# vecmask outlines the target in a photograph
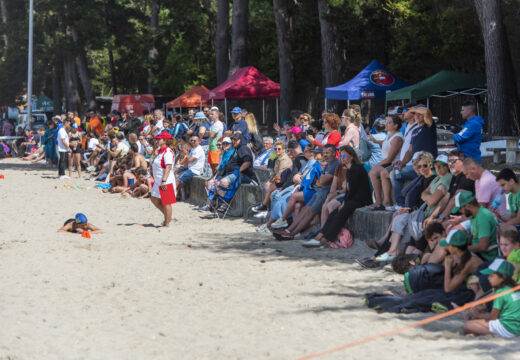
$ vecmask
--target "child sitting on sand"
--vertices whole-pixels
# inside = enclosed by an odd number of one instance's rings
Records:
[[[57,231],[62,232],[68,232],[73,233],[82,234],[85,229],[93,233],[101,233],[102,231],[97,227],[90,223],[85,215],[81,213],[77,213],[74,219],[70,219],[66,220],[63,227],[62,227]]]
[[[491,334],[506,338],[513,338],[520,335],[520,292],[513,292],[494,300],[492,312],[488,314],[481,313],[479,307],[472,308],[469,313],[471,320],[465,323],[463,327],[464,332],[470,336],[487,335]],[[490,283],[494,290],[495,294],[499,294],[508,290],[517,285],[512,278],[515,269],[513,265],[504,259],[495,259],[488,268],[481,272],[487,275]]]

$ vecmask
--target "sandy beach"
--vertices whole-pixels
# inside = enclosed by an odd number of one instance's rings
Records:
[[[40,164],[29,164],[16,159],[7,159],[0,162],[0,205],[0,359],[294,359],[333,348],[426,318],[433,314],[380,314],[364,306],[363,293],[389,289],[402,291],[401,276],[380,270],[362,270],[353,259],[372,253],[364,243],[358,242],[348,250],[320,249],[304,249],[299,241],[278,242],[269,234],[256,234],[254,226],[239,219],[209,219],[185,202],[173,206],[175,220],[169,229],[158,228],[162,217],[148,200],[138,200],[104,193],[92,187],[96,184],[83,179],[57,180],[57,171]],[[462,317],[457,315],[425,326],[408,330],[392,336],[322,357],[328,359],[520,359],[520,342],[492,338],[468,339],[461,334]],[[78,235],[57,232],[58,228],[77,212],[82,212],[105,233],[86,239]],[[81,186],[73,189],[64,185]]]

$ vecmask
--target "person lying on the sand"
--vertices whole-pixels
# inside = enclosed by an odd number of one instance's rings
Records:
[[[102,233],[101,229],[88,222],[87,217],[81,213],[77,213],[74,219],[69,219],[65,222],[63,227],[62,227],[57,231],[62,232],[68,232],[73,233],[82,234],[85,229],[93,233]]]

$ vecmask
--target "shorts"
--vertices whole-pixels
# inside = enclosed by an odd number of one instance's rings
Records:
[[[492,334],[497,335],[503,338],[510,339],[516,337],[516,335],[511,333],[503,327],[502,323],[501,325],[499,318],[495,320],[490,320],[489,323],[489,330]]]
[[[178,178],[178,181],[184,184],[185,184],[195,176],[197,174],[194,174],[190,169],[186,169],[188,170],[183,171]]]
[[[313,212],[318,214],[321,213],[321,209],[326,200],[327,196],[329,192],[329,189],[318,189],[311,199],[307,205]]]
[[[76,147],[71,148],[72,152],[72,154],[80,154],[82,153],[81,149],[82,148],[78,146]]]
[[[396,216],[393,221],[391,231],[396,233],[402,236],[404,236],[407,229],[410,215],[410,213],[404,213]]]
[[[208,153],[208,163],[213,165],[218,164],[219,164],[220,160],[220,151],[216,150],[210,150]]]

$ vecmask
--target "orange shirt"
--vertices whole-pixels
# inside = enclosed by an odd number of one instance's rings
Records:
[[[74,122],[79,126],[81,126],[81,119],[78,117],[74,117]]]
[[[94,131],[101,135],[103,134],[103,127],[100,120],[96,117],[90,119],[90,130],[93,131]]]

